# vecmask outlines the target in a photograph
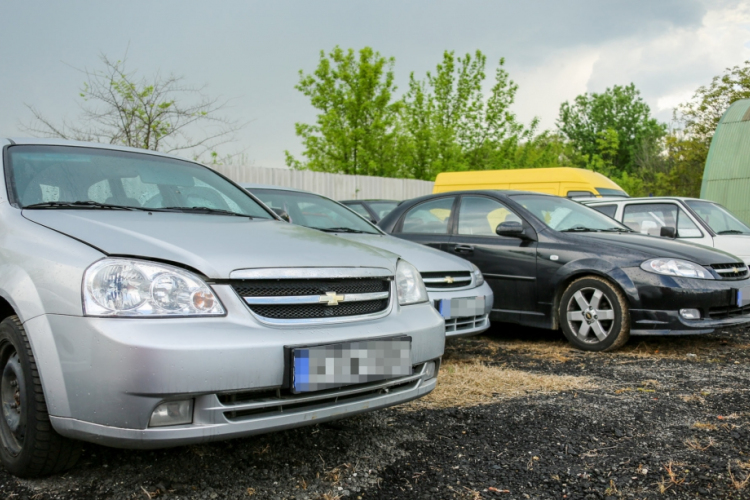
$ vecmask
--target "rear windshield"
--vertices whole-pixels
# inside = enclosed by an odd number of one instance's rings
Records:
[[[61,146],[12,146],[7,149],[7,176],[15,203],[22,208],[99,208],[103,206],[142,209],[185,211],[197,210],[207,213],[214,211],[270,219],[271,215],[245,192],[211,170],[195,163],[153,155],[92,148]]]
[[[372,201],[368,203],[370,207],[377,215],[378,219],[382,219],[397,207],[399,202],[395,201]]]

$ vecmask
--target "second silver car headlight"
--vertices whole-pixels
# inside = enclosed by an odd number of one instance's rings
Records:
[[[413,304],[427,301],[428,297],[426,289],[420,274],[414,266],[403,260],[399,260],[396,272],[396,284],[399,303],[401,305]]]
[[[475,285],[475,286],[479,286],[483,285],[485,281],[483,276],[480,270],[477,266],[472,263],[472,265],[471,263],[473,269],[472,273],[474,277]]]
[[[657,258],[643,262],[640,267],[646,271],[658,274],[682,277],[704,279],[715,279],[709,271],[701,265],[680,259],[662,258]]]
[[[108,258],[97,262],[88,268],[84,275],[83,286],[84,314],[91,316],[124,316],[128,317],[149,316],[180,316],[223,315],[225,311],[217,297],[204,281],[193,273],[174,266],[132,259]]]

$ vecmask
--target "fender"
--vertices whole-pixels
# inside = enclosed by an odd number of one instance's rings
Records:
[[[560,296],[567,284],[579,277],[587,275],[598,275],[607,279],[618,285],[625,295],[631,308],[639,308],[641,300],[635,285],[627,274],[619,267],[603,259],[587,257],[569,262],[560,267],[550,278],[550,289],[555,292],[553,297],[549,297],[551,306],[555,309]]]

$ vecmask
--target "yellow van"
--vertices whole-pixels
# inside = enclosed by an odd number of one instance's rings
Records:
[[[565,167],[555,168],[519,169],[475,171],[467,172],[447,172],[438,174],[434,184],[433,193],[466,190],[499,189],[519,190],[544,193],[571,198],[588,198],[606,196],[628,197],[627,193],[619,186],[604,175],[585,169]]]

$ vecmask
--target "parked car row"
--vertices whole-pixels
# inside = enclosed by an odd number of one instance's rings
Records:
[[[65,470],[76,462],[82,440],[120,447],[153,448],[211,441],[322,422],[409,401],[435,389],[446,337],[484,332],[492,320],[561,330],[578,348],[601,352],[622,346],[630,335],[700,333],[750,320],[750,274],[744,261],[718,249],[682,242],[691,235],[688,220],[714,238],[745,230],[726,218],[727,229],[718,229],[721,208],[690,205],[672,219],[652,206],[632,221],[625,204],[614,211],[625,223],[564,197],[510,190],[443,192],[399,203],[372,200],[345,205],[312,193],[270,186],[240,186],[207,167],[169,155],[116,146],[41,139],[3,139],[0,200],[0,382],[0,462],[13,474],[31,478]]]

